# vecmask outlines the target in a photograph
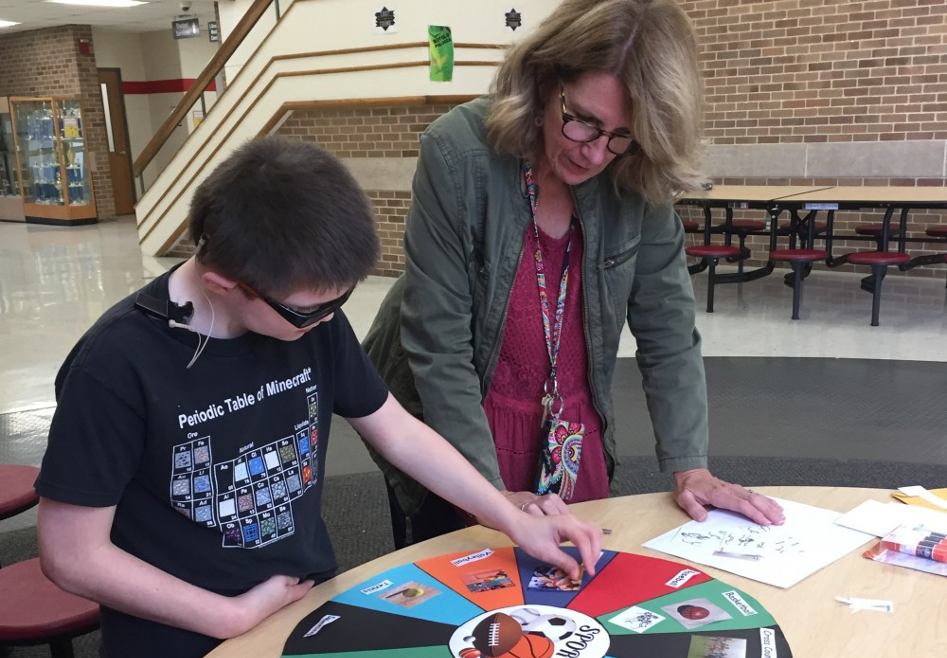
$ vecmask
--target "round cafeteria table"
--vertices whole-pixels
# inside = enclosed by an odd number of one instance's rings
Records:
[[[860,556],[869,543],[785,590],[709,567],[696,565],[700,570],[746,592],[760,601],[779,623],[796,658],[818,658],[852,656],[863,658],[930,658],[947,656],[947,583],[943,577],[875,562]],[[385,570],[422,559],[459,551],[477,551],[486,547],[509,546],[509,540],[500,533],[475,526],[397,551],[354,569],[316,587],[300,601],[285,608],[245,635],[226,641],[210,654],[210,658],[278,658],[288,635],[300,620],[328,599]],[[573,505],[574,514],[613,530],[604,540],[604,548],[660,557],[688,564],[686,560],[642,548],[640,544],[688,521],[667,492],[618,498]],[[844,512],[869,499],[885,502],[892,500],[888,490],[821,487],[760,487],[753,490],[776,497]],[[894,613],[863,611],[853,614],[847,606],[835,601],[836,596],[891,600],[894,605]]]

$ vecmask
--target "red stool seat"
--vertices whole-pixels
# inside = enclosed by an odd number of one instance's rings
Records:
[[[757,220],[736,219],[731,221],[731,226],[733,231],[763,231],[766,227],[766,221]],[[713,227],[717,230],[726,230],[727,225],[724,223]]]
[[[883,224],[871,224],[859,225],[855,227],[855,233],[861,235],[880,236],[884,229]],[[900,225],[892,224],[889,227],[889,235],[896,235],[900,233]]]
[[[880,265],[893,265],[910,261],[910,256],[905,253],[885,251],[861,251],[852,253],[848,255],[848,262],[853,264]]]
[[[0,572],[0,644],[35,644],[82,634],[96,629],[99,624],[99,606],[90,600],[65,592],[44,576],[40,568],[39,559],[35,558],[4,567]]]
[[[947,225],[931,226],[926,231],[926,235],[933,237],[947,238]]]
[[[782,249],[769,252],[769,258],[773,260],[782,261],[814,261],[827,259],[829,255],[828,251],[813,249]]]
[[[5,519],[28,509],[36,505],[39,499],[34,489],[34,483],[39,473],[39,469],[33,466],[23,465],[0,465],[0,519]]]
[[[685,248],[686,255],[701,258],[727,258],[741,255],[741,251],[738,247],[721,245],[696,245]]]
[[[682,220],[682,224],[684,228],[685,232],[697,232],[700,228],[700,224],[696,221],[686,220]]]

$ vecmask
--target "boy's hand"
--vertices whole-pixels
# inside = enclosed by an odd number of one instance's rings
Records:
[[[545,516],[523,513],[518,516],[516,525],[508,529],[507,533],[511,539],[533,557],[545,563],[559,567],[573,579],[581,578],[582,571],[576,560],[560,549],[560,544],[567,540],[572,542],[578,549],[585,570],[591,575],[595,575],[595,566],[601,554],[602,530],[594,524],[581,521],[570,513]]]
[[[281,575],[274,575],[246,592],[232,599],[238,610],[238,614],[233,616],[235,625],[225,637],[234,637],[248,631],[256,626],[267,617],[286,606],[302,598],[313,586],[313,580],[301,581],[297,578]]]

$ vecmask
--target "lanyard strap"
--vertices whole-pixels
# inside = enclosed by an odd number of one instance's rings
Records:
[[[534,243],[534,261],[541,306],[544,334],[550,362],[550,372],[545,393],[559,398],[556,377],[558,356],[562,331],[562,321],[564,313],[574,224],[570,223],[569,238],[566,248],[564,266],[559,286],[559,291],[554,320],[550,324],[549,313],[549,304],[543,262],[543,258],[537,221],[538,189],[532,177],[531,166],[528,162],[524,162],[524,175],[531,209]]]

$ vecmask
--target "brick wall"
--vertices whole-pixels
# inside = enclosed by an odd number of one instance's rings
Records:
[[[417,105],[370,108],[358,108],[296,111],[281,127],[277,133],[285,136],[313,141],[341,158],[366,158],[409,159],[418,158],[418,136],[432,121],[450,109],[452,105]],[[369,183],[364,186],[375,210],[382,249],[382,254],[375,273],[384,276],[396,276],[404,270],[403,238],[405,219],[411,199],[411,191],[404,189],[387,189]]]
[[[686,0],[681,3],[699,31],[706,92],[705,135],[716,143],[762,143],[946,139],[947,133],[947,4],[944,0],[873,0],[854,2],[835,0]]]
[[[0,41],[0,96],[64,96],[79,99],[82,107],[82,122],[88,150],[95,163],[92,176],[97,211],[100,218],[115,217],[108,157],[107,134],[93,48],[88,55],[79,54],[78,39],[87,40],[92,48],[92,34],[90,26],[72,25],[4,35]]]
[[[705,79],[705,138],[713,144],[770,144],[772,158],[780,158],[779,145],[797,143],[947,140],[947,3],[942,0],[873,0],[854,2],[835,0],[683,0],[681,4],[696,26],[701,46],[701,64]],[[846,177],[841,170],[838,178],[715,178],[715,182],[728,184],[945,186],[944,177]],[[908,229],[908,251],[916,254],[947,251],[945,243],[922,242],[927,226],[947,223],[945,211],[912,211]],[[880,213],[837,212],[835,219],[836,233],[852,235],[857,224],[881,222]],[[872,242],[839,240],[837,253],[872,248]],[[942,276],[943,268],[918,267],[909,274],[919,276]],[[748,244],[757,255],[768,249],[768,239],[752,237]],[[682,216],[703,221],[696,209],[683,209]],[[734,217],[760,219],[760,213],[737,212]],[[846,266],[839,268],[862,272],[865,268]]]

